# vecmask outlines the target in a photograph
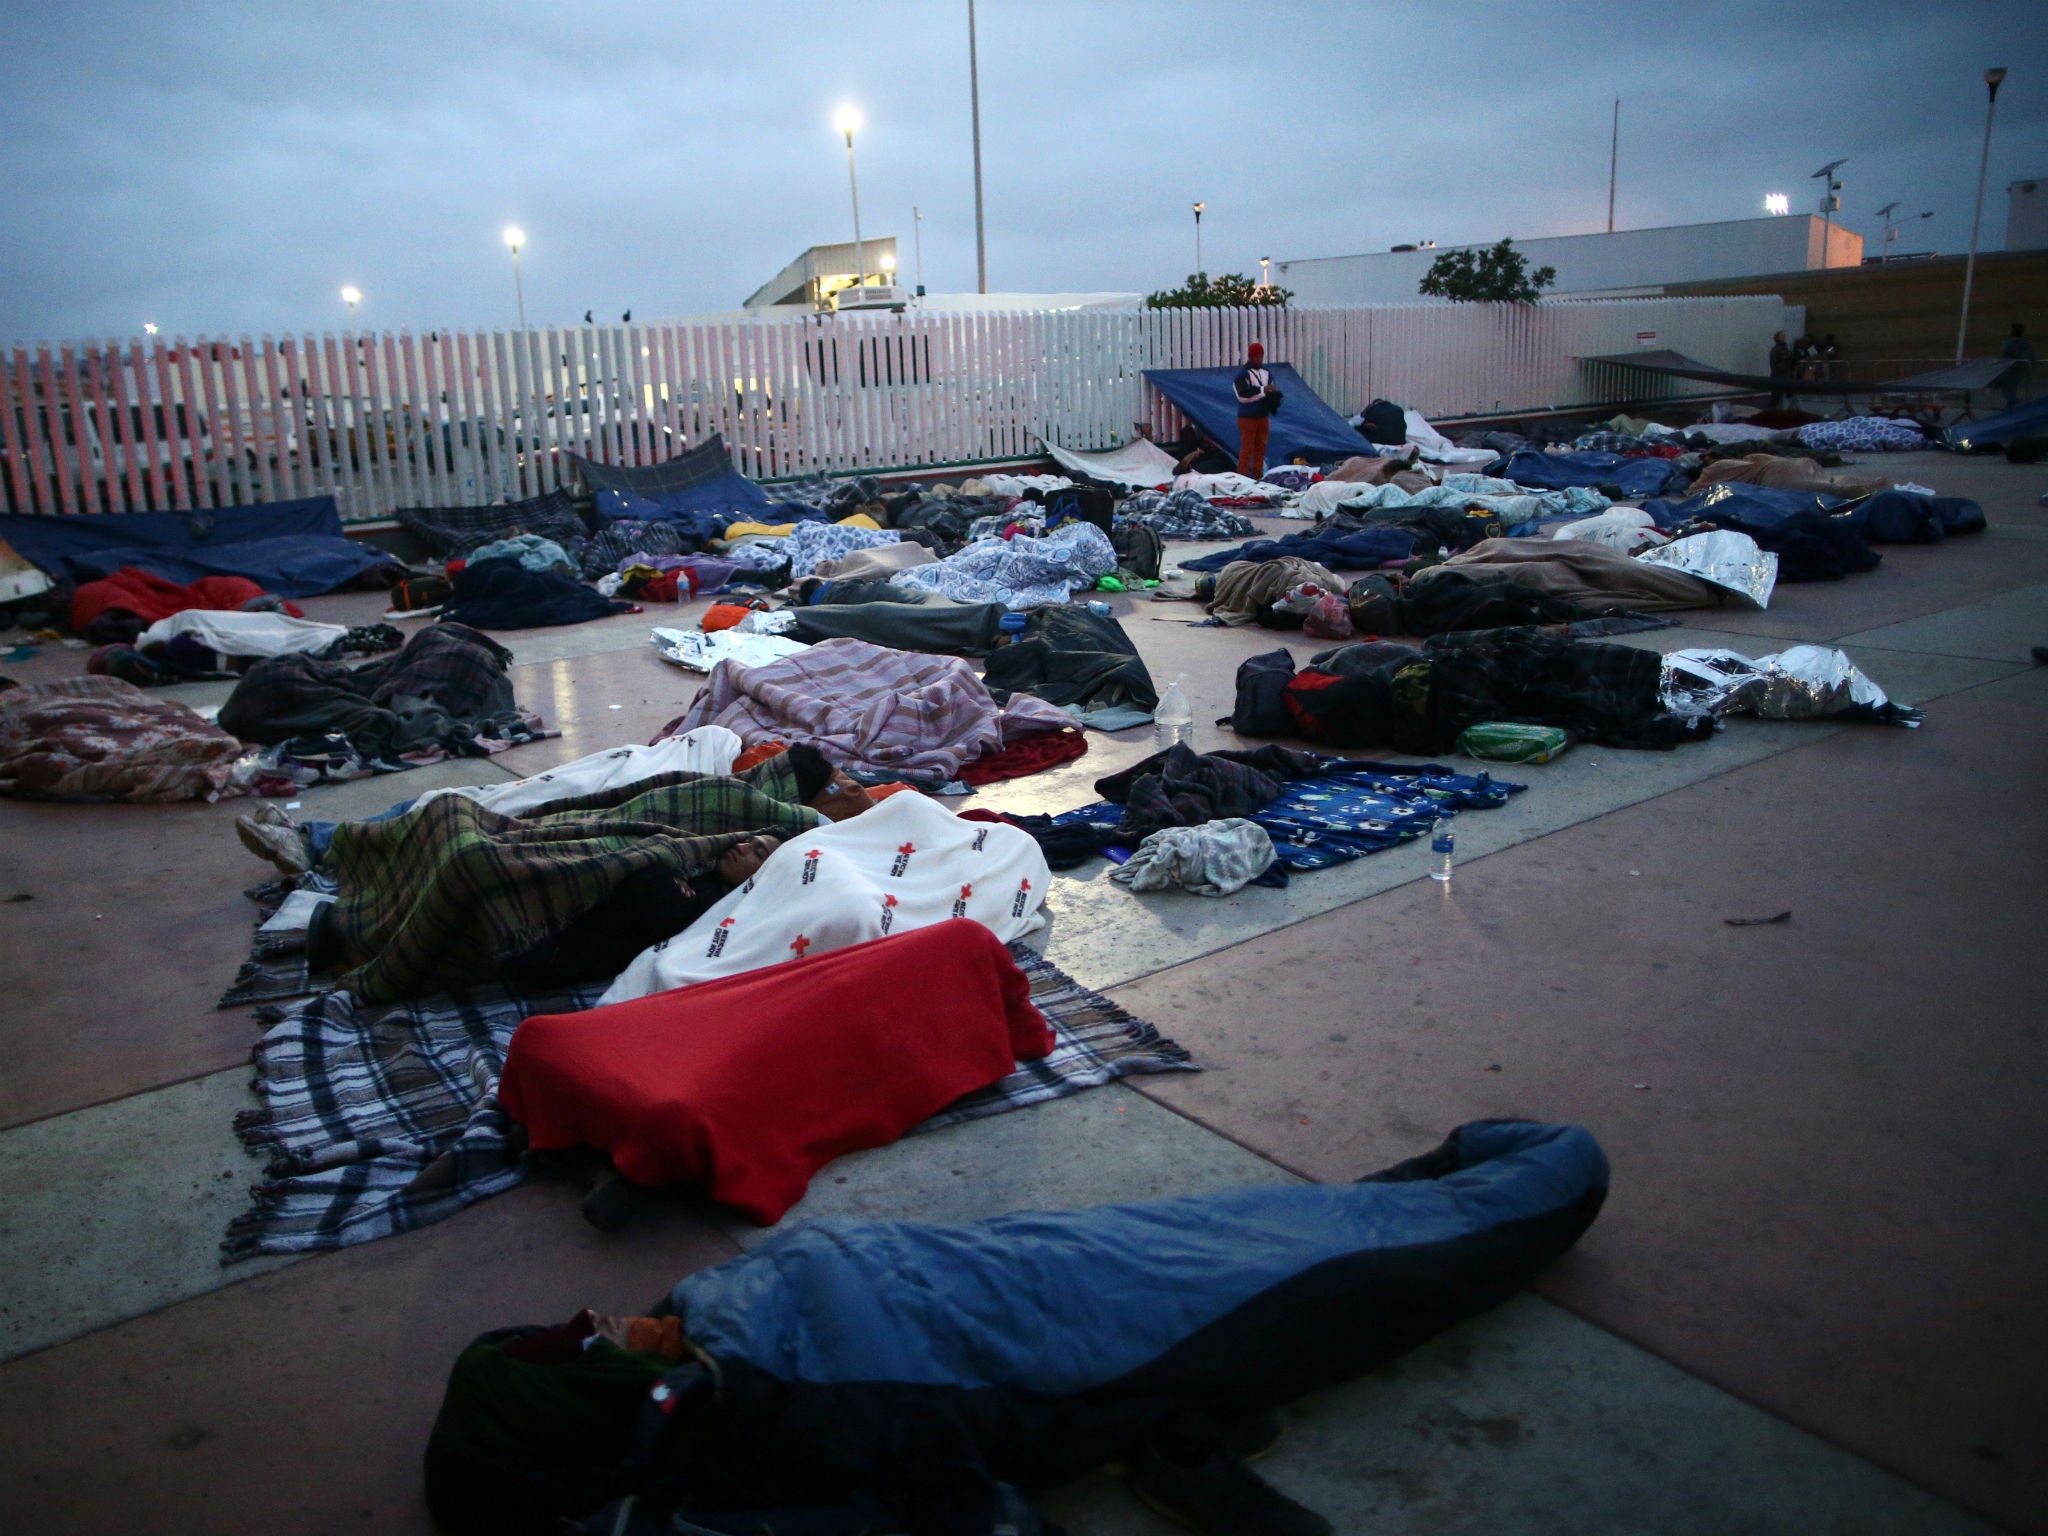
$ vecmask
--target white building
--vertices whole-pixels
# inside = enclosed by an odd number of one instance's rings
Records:
[[[1806,214],[1515,241],[1531,270],[1554,266],[1557,278],[1546,294],[1584,296],[1653,293],[1668,283],[1742,277],[1861,265],[1863,238],[1838,224]],[[1277,261],[1274,281],[1293,291],[1296,303],[1358,305],[1422,302],[1418,287],[1434,260],[1452,247],[1429,247],[1347,256]]]
[[[2008,252],[2048,248],[2048,176],[2015,181],[2008,185],[2008,217],[2004,247]]]

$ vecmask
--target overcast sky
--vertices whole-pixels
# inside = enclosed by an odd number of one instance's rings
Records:
[[[364,327],[509,326],[514,320],[512,275],[500,228],[524,225],[527,310],[532,324],[731,309],[805,246],[851,237],[844,148],[828,124],[842,99],[866,113],[858,144],[863,232],[898,236],[909,277],[913,204],[924,208],[924,281],[935,292],[975,286],[964,0],[855,5],[604,0],[332,0],[326,4],[0,0],[0,342],[132,334],[148,319],[175,335],[339,328],[343,282],[360,286]],[[2003,244],[2007,181],[2048,173],[2048,6],[2034,0],[1720,4],[1307,3],[1303,0],[980,0],[979,23],[990,287],[1007,291],[1146,290],[1178,283],[1194,266],[1191,202],[1202,198],[1205,267],[1256,272],[1258,261],[1604,228],[1611,98],[1622,96],[1618,228],[1754,217],[1771,190],[1811,209],[1819,164],[1846,155],[1843,220],[1875,246],[1882,203],[1932,210],[1901,248],[1965,248],[1983,123],[1983,67],[2005,64],[1981,245]]]

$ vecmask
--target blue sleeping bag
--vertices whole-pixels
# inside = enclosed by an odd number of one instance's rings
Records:
[[[488,1445],[453,1411],[453,1390],[427,1450],[429,1497],[438,1519],[455,1531],[543,1530],[550,1513],[580,1515],[634,1492],[681,1514],[770,1504],[855,1505],[921,1531],[965,1529],[938,1516],[982,1503],[994,1487],[1047,1487],[1129,1454],[1150,1436],[1195,1437],[1382,1365],[1448,1327],[1505,1301],[1579,1238],[1598,1214],[1608,1188],[1608,1162],[1585,1129],[1512,1120],[1466,1124],[1435,1150],[1358,1183],[1277,1185],[1075,1211],[1013,1213],[966,1225],[828,1219],[794,1228],[742,1257],[680,1281],[669,1299],[699,1357],[666,1372],[649,1391],[635,1442],[604,1463],[540,1469],[505,1453],[510,1418],[496,1417]],[[844,1529],[900,1529],[856,1520]]]
[[[1303,532],[1272,540],[1253,540],[1237,547],[1181,562],[1183,569],[1208,572],[1221,571],[1226,565],[1239,561],[1262,563],[1286,557],[1297,557],[1320,565],[1329,571],[1374,570],[1388,560],[1404,559],[1413,554],[1417,536],[1411,530],[1395,526],[1348,531]]]
[[[1819,492],[1771,488],[1725,481],[1683,500],[1650,500],[1641,507],[1663,528],[1675,527],[1693,518],[1705,518],[1755,537],[1781,525],[1822,516],[1856,531],[1867,543],[1934,543],[1952,534],[1982,531],[1987,522],[1981,505],[1970,499],[1927,496],[1916,492],[1886,490],[1849,501]]]
[[[1593,451],[1554,454],[1522,449],[1485,472],[1529,489],[1547,490],[1616,485],[1625,497],[1658,496],[1677,472],[1676,460],[1656,457],[1629,457]]]
[[[314,596],[335,590],[373,567],[398,565],[391,555],[371,545],[347,539],[332,495],[294,501],[186,511],[0,516],[0,538],[47,574],[84,582],[126,567],[136,567],[185,586],[207,575],[239,575],[282,597]]]
[[[767,520],[760,516],[773,508],[769,496],[758,484],[735,471],[729,470],[703,483],[679,490],[645,493],[613,488],[599,489],[593,499],[600,526],[621,520],[674,522],[687,525],[701,537],[711,537],[730,519]]]

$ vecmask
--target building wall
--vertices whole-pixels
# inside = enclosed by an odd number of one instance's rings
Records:
[[[1667,285],[1664,291],[1675,296],[1774,294],[1806,308],[1808,333],[1818,336],[1834,333],[1851,363],[1896,359],[1938,365],[1953,361],[1966,261],[1961,255],[1922,261],[1889,263],[1850,270],[1792,272],[1744,278]],[[1975,271],[1966,356],[1996,357],[2014,321],[2025,323],[2031,336],[2048,336],[2048,250],[1979,252]]]
[[[2008,251],[2024,251],[2048,248],[2048,177],[2016,181],[2008,185],[2008,212],[2004,248]]]
[[[1532,270],[1547,265],[1556,267],[1555,294],[1640,290],[1673,283],[1812,269],[1822,266],[1824,245],[1828,267],[1855,267],[1862,261],[1862,237],[1836,223],[1830,232],[1817,216],[1785,216],[1715,223],[1516,241]],[[1453,246],[1434,249],[1280,261],[1274,280],[1293,291],[1298,302],[1325,304],[1416,303],[1419,285],[1435,258]]]

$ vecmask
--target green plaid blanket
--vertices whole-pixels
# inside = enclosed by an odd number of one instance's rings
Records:
[[[346,822],[336,832],[327,861],[342,893],[327,914],[328,936],[346,970],[336,984],[367,1004],[380,1004],[490,981],[502,958],[560,932],[639,870],[664,867],[684,877],[705,870],[741,839],[757,833],[786,837],[820,824],[821,814],[796,802],[796,784],[785,754],[737,776],[673,774],[549,805],[517,818],[492,813],[463,796],[443,795],[390,822]]]

